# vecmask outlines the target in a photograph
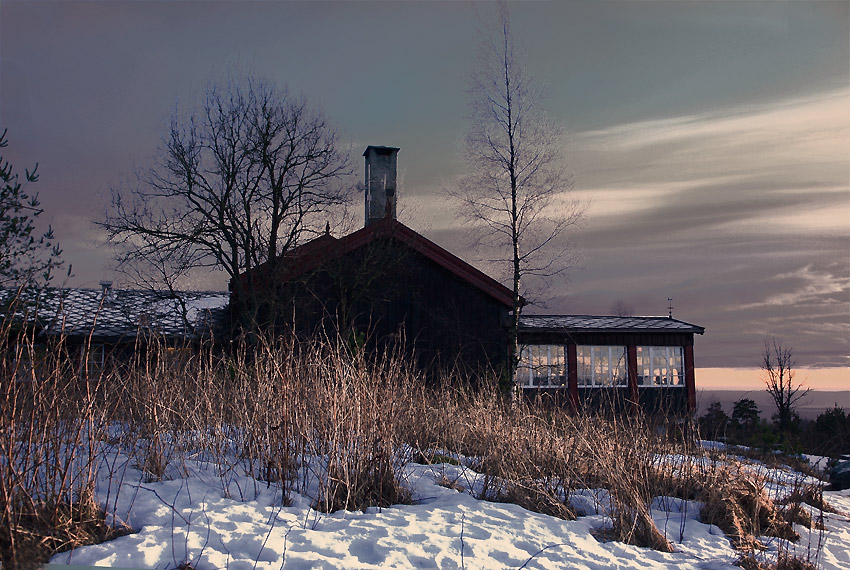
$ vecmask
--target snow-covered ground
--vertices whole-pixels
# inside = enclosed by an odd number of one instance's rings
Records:
[[[129,568],[175,568],[185,562],[194,568],[273,569],[340,568],[453,568],[486,569],[513,568],[650,569],[661,568],[718,570],[732,567],[738,555],[720,529],[698,522],[699,504],[671,498],[657,498],[651,507],[656,524],[674,544],[676,552],[670,554],[596,538],[607,523],[605,491],[589,491],[572,494],[571,502],[584,515],[571,522],[527,511],[515,505],[476,500],[468,491],[476,486],[477,474],[470,469],[448,464],[430,465],[408,464],[404,473],[406,485],[413,491],[415,504],[356,512],[321,513],[311,509],[310,488],[293,496],[291,506],[283,506],[280,488],[261,481],[225,473],[210,463],[187,462],[187,476],[163,482],[147,482],[128,457],[116,456],[113,472],[124,474],[120,485],[106,477],[98,481],[96,495],[108,509],[137,532],[111,541],[56,555],[50,564],[96,565]],[[826,569],[850,569],[850,491],[824,493],[825,499],[844,514],[825,514],[825,532],[796,527],[803,539],[791,545],[769,537],[764,539],[770,552],[785,547],[796,554],[813,557],[819,543],[819,566]],[[437,482],[454,481],[457,488],[440,487]]]

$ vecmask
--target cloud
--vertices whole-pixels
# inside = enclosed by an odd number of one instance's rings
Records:
[[[789,101],[759,109],[734,109],[692,116],[629,123],[601,130],[578,133],[572,137],[568,150],[576,171],[576,188],[594,196],[598,212],[604,216],[611,202],[634,201],[642,196],[644,209],[652,209],[690,190],[693,196],[701,196],[701,204],[726,202],[738,192],[739,199],[755,196],[764,198],[763,207],[770,208],[774,202],[785,205],[814,188],[833,194],[833,200],[845,199],[850,168],[846,150],[850,142],[850,98],[846,89]]]
[[[837,275],[830,271],[813,269],[812,263],[790,273],[784,273],[771,278],[777,281],[789,282],[789,291],[771,295],[759,302],[740,306],[739,309],[745,309],[769,306],[777,307],[811,305],[826,305],[831,307],[835,305],[845,305],[850,298],[850,276],[844,275]]]
[[[632,303],[641,314],[661,314],[667,297],[674,297],[675,315],[707,327],[706,336],[697,340],[701,366],[751,366],[765,335],[793,340],[800,362],[815,366],[847,366],[850,349],[850,266],[847,255],[850,238],[850,156],[850,93],[841,89],[768,105],[716,110],[702,114],[628,123],[573,135],[568,149],[574,166],[577,191],[593,201],[584,229],[576,235],[586,261],[583,271],[573,273],[572,286],[555,282],[548,290],[552,311],[601,312],[618,298]]]
[[[742,236],[777,234],[777,227],[791,236],[810,236],[814,233],[847,236],[850,217],[850,161],[846,152],[850,142],[850,98],[844,89],[788,101],[757,109],[731,109],[699,115],[630,123],[574,135],[569,147],[576,171],[576,189],[591,199],[585,245],[592,249],[628,243],[633,247],[668,246],[674,238],[677,243],[711,241],[719,234]]]
[[[685,157],[696,159],[695,169],[708,166],[711,173],[717,174],[715,159],[720,155],[730,165],[746,173],[752,172],[753,166],[774,165],[777,157],[791,158],[791,166],[813,159],[819,162],[841,161],[846,166],[846,147],[839,146],[850,137],[850,115],[848,111],[848,93],[846,88],[788,100],[763,107],[748,106],[719,110],[697,115],[633,122],[604,129],[577,133],[573,138],[577,147],[625,154],[646,153],[657,156],[659,151],[675,160]],[[746,147],[749,151],[738,157],[730,155],[727,151]],[[618,161],[615,169],[624,170],[624,164]]]

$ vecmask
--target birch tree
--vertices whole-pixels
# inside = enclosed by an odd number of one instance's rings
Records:
[[[567,194],[573,183],[564,166],[563,127],[545,114],[541,106],[542,93],[529,74],[524,56],[517,48],[512,34],[507,6],[500,2],[498,25],[482,34],[476,66],[471,75],[469,87],[470,111],[464,158],[466,173],[449,193],[460,203],[459,215],[469,222],[477,245],[491,253],[488,260],[501,265],[510,276],[513,298],[510,332],[513,348],[511,378],[518,362],[517,334],[527,277],[536,275],[548,279],[568,269],[567,230],[579,221],[581,210],[579,204]]]

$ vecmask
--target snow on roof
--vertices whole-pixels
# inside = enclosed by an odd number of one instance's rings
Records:
[[[690,323],[667,317],[626,317],[579,315],[521,315],[519,321],[519,331],[524,332],[557,332],[561,331],[578,332],[667,332],[704,334],[704,328]]]
[[[223,292],[203,292],[191,291],[171,292],[139,290],[107,289],[105,295],[103,289],[49,288],[40,292],[37,299],[26,306],[35,307],[25,313],[20,307],[16,309],[16,317],[36,322],[48,334],[90,335],[94,338],[115,340],[134,337],[142,330],[152,331],[166,336],[188,339],[202,337],[219,328],[224,321],[230,294]],[[5,289],[0,292],[0,299],[4,304],[12,300],[16,294],[15,290]]]

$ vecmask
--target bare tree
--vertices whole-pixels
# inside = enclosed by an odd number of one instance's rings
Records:
[[[774,338],[769,341],[765,340],[761,367],[764,374],[762,379],[776,407],[776,413],[773,418],[781,434],[785,435],[789,433],[797,418],[795,408],[797,403],[808,393],[809,389],[804,387],[803,383],[796,380],[795,362],[791,348],[782,346],[781,342]]]
[[[622,300],[618,300],[609,307],[609,311],[612,316],[625,317],[630,317],[634,316],[635,311],[633,306],[625,301]]]
[[[221,269],[232,279],[248,271],[248,280],[233,279],[238,299],[246,298],[245,291],[254,291],[251,270],[263,263],[269,273],[278,270],[286,255],[308,232],[319,232],[326,222],[317,215],[347,200],[346,188],[340,183],[350,172],[347,154],[341,151],[337,134],[322,114],[309,108],[305,100],[294,96],[268,82],[249,77],[232,79],[227,84],[208,86],[202,110],[183,119],[175,113],[154,165],[138,174],[136,187],[112,189],[112,205],[101,224],[112,243],[119,245],[118,266],[138,275],[157,275],[169,286],[193,268]]]
[[[509,269],[513,291],[511,334],[514,350],[511,372],[515,370],[518,356],[517,333],[527,276],[553,277],[567,269],[566,229],[578,222],[581,212],[576,201],[566,195],[572,184],[563,164],[562,126],[546,116],[540,106],[541,94],[529,75],[523,56],[516,47],[510,26],[507,6],[500,2],[498,29],[484,32],[480,46],[477,64],[470,81],[470,118],[464,156],[467,173],[449,193],[461,203],[460,216],[470,221],[477,244],[494,252],[491,261]]]

